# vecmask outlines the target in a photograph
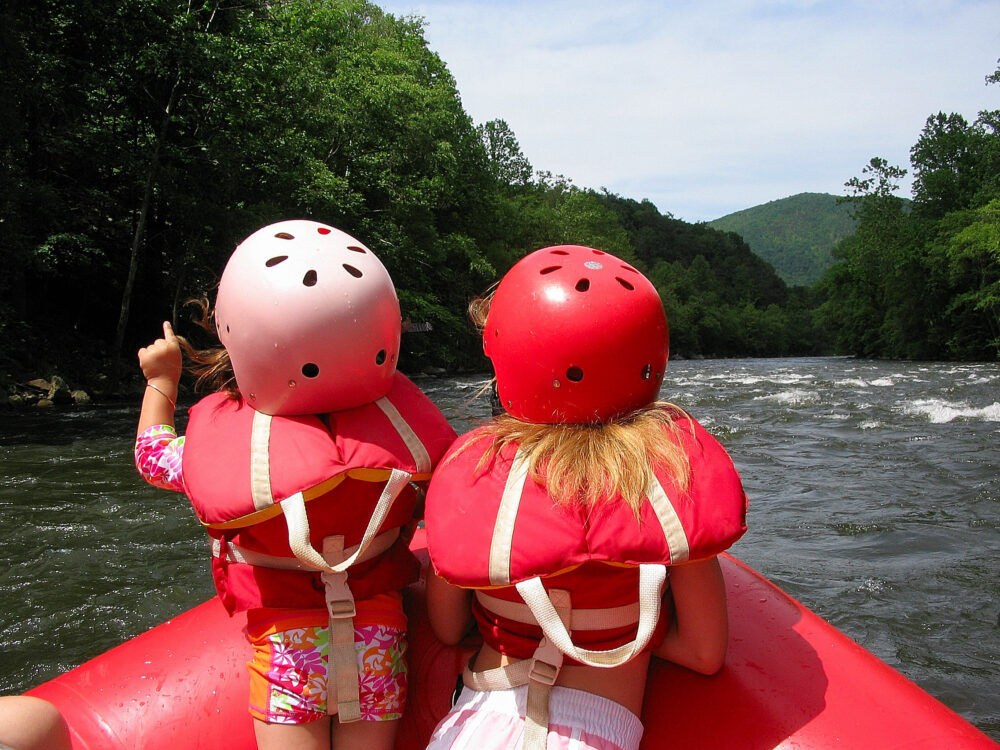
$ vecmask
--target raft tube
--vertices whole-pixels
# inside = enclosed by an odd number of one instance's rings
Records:
[[[721,556],[728,591],[731,640],[724,669],[708,678],[654,658],[651,668],[642,720],[646,728],[641,748],[702,747],[717,750],[831,749],[994,750],[1000,746],[971,724],[735,558]],[[256,748],[246,703],[248,649],[241,618],[230,618],[215,598],[28,692],[58,707],[70,729],[74,750],[191,750],[224,747],[237,750]],[[410,621],[410,703],[399,732],[396,750],[423,749],[436,723],[447,711],[463,664],[479,645],[473,640],[453,648],[440,644],[429,630],[422,581],[406,590],[406,604]],[[419,531],[411,546],[427,565],[425,534]]]

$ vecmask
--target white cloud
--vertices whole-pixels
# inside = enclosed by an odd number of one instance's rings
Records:
[[[688,220],[708,220],[742,208],[804,191],[843,193],[843,184],[876,155],[908,168],[908,154],[927,117],[938,110],[959,112],[972,120],[979,109],[1000,108],[1000,86],[986,88],[983,78],[994,70],[1000,53],[1000,4],[993,0],[918,0],[910,3],[816,0],[695,2],[527,0],[519,2],[390,0],[378,4],[390,13],[424,16],[426,37],[454,74],[465,107],[477,123],[501,117],[511,125],[533,167],[565,175],[581,186],[608,189],[629,198],[650,198],[661,210]]]

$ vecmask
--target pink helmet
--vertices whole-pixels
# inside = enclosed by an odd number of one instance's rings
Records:
[[[580,424],[604,422],[655,401],[661,385],[668,357],[668,326],[663,306],[655,287],[643,274],[615,256],[591,248],[567,245],[541,249],[521,259],[503,278],[495,291],[484,328],[484,350],[495,368],[499,400],[506,412],[523,421],[540,424],[555,423]]]
[[[388,392],[397,366],[401,329],[400,307],[392,281],[379,259],[360,242],[336,228],[306,220],[289,220],[266,226],[246,238],[234,251],[222,274],[214,313],[219,337],[229,354],[239,390],[247,403],[257,410],[270,415],[316,414],[347,409],[374,401]]]

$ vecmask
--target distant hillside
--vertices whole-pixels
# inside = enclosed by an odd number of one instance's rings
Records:
[[[756,254],[774,266],[779,276],[790,285],[812,285],[832,263],[831,251],[840,240],[855,230],[849,204],[838,203],[838,196],[818,193],[802,193],[737,212],[709,222],[708,226],[723,231],[734,232],[742,236]]]

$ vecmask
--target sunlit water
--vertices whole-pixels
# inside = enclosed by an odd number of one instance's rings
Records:
[[[995,738],[1000,739],[1000,429],[1000,366],[984,364],[911,364],[820,359],[672,361],[662,397],[690,410],[732,453],[751,500],[750,531],[733,549],[736,555]],[[211,596],[204,536],[183,497],[144,486],[133,470],[131,452],[136,409],[119,407],[0,414],[0,647],[3,653],[0,692],[17,692],[39,683]],[[420,383],[461,432],[487,413],[485,403],[468,404],[483,378],[420,379]]]

